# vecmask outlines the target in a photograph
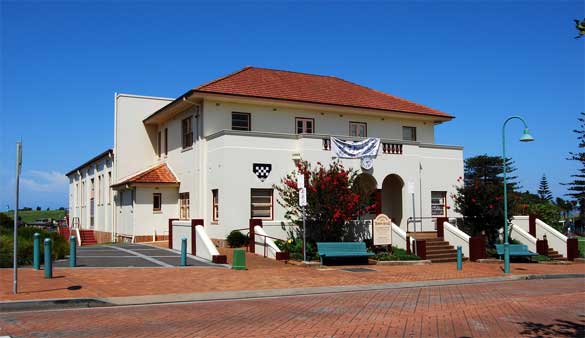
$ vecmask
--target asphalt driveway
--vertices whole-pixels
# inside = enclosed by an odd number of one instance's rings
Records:
[[[180,260],[180,253],[168,249],[139,244],[125,244],[96,245],[77,247],[77,267],[174,267],[179,266]],[[218,265],[188,256],[186,265],[194,267],[217,267]],[[69,259],[54,261],[53,267],[69,267]]]

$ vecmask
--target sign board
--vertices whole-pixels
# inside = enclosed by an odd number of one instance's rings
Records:
[[[307,205],[307,195],[306,188],[304,187],[299,189],[299,206],[303,207]]]
[[[299,174],[296,176],[297,182],[297,186],[299,189],[304,188],[305,188],[305,178],[303,174]]]
[[[383,214],[379,214],[373,221],[372,225],[373,239],[373,245],[392,245],[391,236],[391,228],[392,224],[391,220],[387,215]]]
[[[409,194],[414,194],[415,192],[415,187],[414,182],[410,181],[407,184],[407,190]]]

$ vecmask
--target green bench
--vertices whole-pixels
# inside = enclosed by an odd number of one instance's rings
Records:
[[[366,246],[364,242],[318,242],[317,247],[320,258],[322,265],[325,258],[338,258],[361,257],[367,257],[374,256],[374,254],[367,251]]]
[[[509,252],[510,256],[515,256],[528,257],[530,258],[534,256],[538,256],[539,255],[528,250],[527,245],[519,244],[509,244]],[[504,244],[496,244],[496,249],[497,253],[500,257],[504,255]]]

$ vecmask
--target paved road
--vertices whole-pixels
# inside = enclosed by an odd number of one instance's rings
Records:
[[[83,246],[77,248],[77,267],[167,267],[178,266],[180,261],[180,255],[178,252],[151,246],[139,244],[117,244],[113,245],[103,245]],[[217,265],[187,257],[187,265],[192,266],[217,266]],[[54,262],[54,267],[69,267],[69,259]]]
[[[495,337],[524,336],[583,337],[585,333],[585,292],[583,279],[556,279],[506,282],[346,293],[278,298],[199,303],[86,309],[0,314],[0,335],[10,335],[14,337],[204,337],[462,337]]]

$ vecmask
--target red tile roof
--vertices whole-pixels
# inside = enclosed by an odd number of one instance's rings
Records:
[[[148,169],[129,178],[115,185],[117,186],[126,184],[145,183],[161,183],[165,184],[174,183],[180,183],[165,163],[163,163],[152,168]]]
[[[276,99],[352,107],[404,112],[442,117],[448,119],[453,117],[443,112],[388,94],[372,89],[335,77],[253,67],[246,67],[241,70],[198,87],[194,89],[195,92],[223,94]]]

